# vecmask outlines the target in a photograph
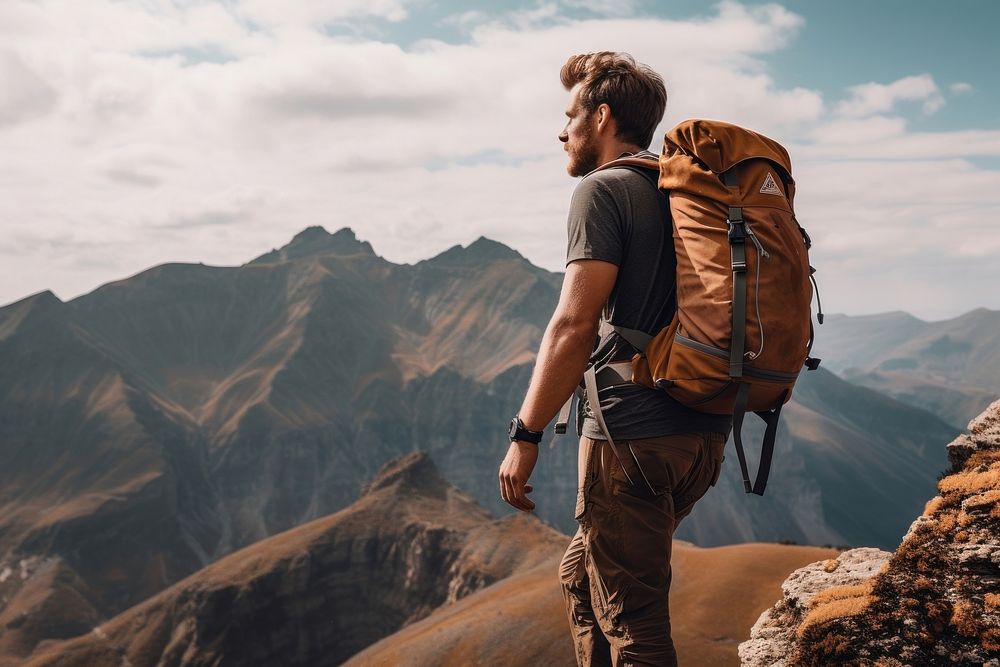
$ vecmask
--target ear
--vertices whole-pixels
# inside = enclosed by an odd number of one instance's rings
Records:
[[[612,125],[613,119],[610,106],[606,103],[601,103],[595,111],[597,118],[597,131],[603,131]]]

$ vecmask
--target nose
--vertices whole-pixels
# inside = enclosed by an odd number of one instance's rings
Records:
[[[563,129],[558,136],[559,140],[564,143],[568,142],[568,133],[566,129]]]

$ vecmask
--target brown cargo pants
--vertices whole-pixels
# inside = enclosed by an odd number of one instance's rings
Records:
[[[629,476],[638,486],[631,486],[607,441],[580,438],[579,479],[576,513],[580,526],[560,564],[560,576],[579,666],[672,666],[678,663],[671,636],[668,599],[672,537],[679,522],[692,510],[695,503],[718,481],[726,439],[723,433],[690,433],[646,439],[615,441]],[[640,465],[655,494],[646,487],[636,463]]]

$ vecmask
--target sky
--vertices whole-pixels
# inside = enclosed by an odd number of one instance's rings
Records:
[[[306,226],[350,227],[389,261],[412,263],[485,235],[512,246],[537,265],[559,272],[564,266],[567,203],[577,181],[567,175],[559,141],[568,96],[559,83],[558,69],[570,54],[599,50],[626,50],[664,76],[670,98],[651,149],[659,152],[664,132],[684,118],[716,118],[751,128],[782,142],[790,152],[797,185],[796,214],[811,236],[824,312],[856,314],[904,310],[928,320],[947,319],[978,307],[1000,308],[1000,77],[996,73],[1000,3],[970,0],[951,4],[913,0],[745,2],[550,0],[505,3],[420,0],[36,0],[0,0],[0,306],[48,288],[65,301],[159,264],[176,261],[235,267],[287,242]]]

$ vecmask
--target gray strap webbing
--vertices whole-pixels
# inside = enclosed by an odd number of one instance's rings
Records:
[[[562,407],[559,412],[555,426],[555,433],[560,434],[566,434],[569,418],[572,413],[574,398],[582,398],[583,394],[582,388],[577,387],[574,393],[570,395],[566,402]]]
[[[637,486],[629,475],[623,460],[605,422],[598,394],[598,387],[595,369],[591,365],[584,374],[584,383],[587,401],[602,433],[605,437],[612,451],[622,467],[622,471],[631,486]],[[651,494],[655,496],[656,494],[641,468],[638,461],[630,446],[630,452],[645,483]]]
[[[568,422],[572,409],[575,394],[571,394],[560,410],[557,419],[554,429],[556,434],[565,434],[567,431]]]
[[[619,362],[607,364],[600,370],[596,372],[596,380],[599,390],[608,387],[612,386],[632,383],[632,365],[630,361],[628,362]]]
[[[731,266],[733,274],[733,289],[730,358],[730,377],[740,379],[743,375],[743,359],[745,343],[746,325],[747,291],[746,234],[742,211],[742,207],[729,207],[728,221],[730,226],[729,237],[731,252]],[[740,195],[735,175],[731,168],[722,174],[722,179],[726,186],[732,189],[738,200]],[[734,226],[738,233],[734,234]]]
[[[638,351],[643,353],[648,343],[655,337],[642,331],[619,326],[613,325],[613,329]]]
[[[745,383],[739,383],[733,414],[733,437],[741,470],[745,492],[763,496],[766,486],[772,461],[781,409],[789,391],[785,390],[779,399],[778,406],[770,411],[758,411],[754,413],[766,423],[766,428],[762,443],[761,453],[755,480],[751,483],[742,440],[742,427],[747,408],[750,385]]]
[[[741,433],[749,395],[750,385],[745,383],[740,383],[738,387],[733,414],[733,434],[735,446],[743,479],[744,488],[746,493],[750,493],[754,490],[749,478],[749,473],[742,441]]]
[[[755,412],[767,425],[763,441],[760,461],[757,474],[752,492],[757,495],[763,496],[768,478],[775,445],[778,424],[780,413],[789,390],[785,389],[779,400],[779,404],[774,410]]]

